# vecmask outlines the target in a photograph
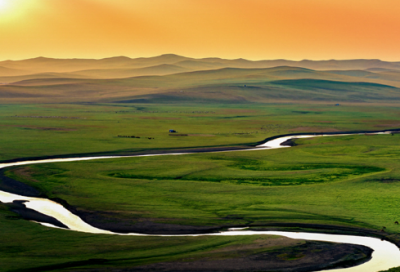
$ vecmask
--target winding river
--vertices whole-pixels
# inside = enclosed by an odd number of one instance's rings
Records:
[[[22,196],[2,191],[0,191],[0,201],[4,203],[11,203],[14,201],[25,201],[24,205],[28,208],[48,216],[55,218],[69,228],[70,230],[75,231],[98,234],[128,235],[143,236],[228,236],[251,235],[277,235],[295,239],[299,239],[330,242],[355,244],[365,246],[374,250],[370,261],[354,267],[330,270],[328,271],[353,272],[376,272],[382,270],[386,270],[393,267],[400,266],[400,249],[393,243],[376,238],[359,236],[329,234],[317,233],[288,232],[272,231],[256,231],[231,229],[227,231],[216,233],[203,234],[165,235],[152,235],[136,233],[121,234],[96,228],[88,224],[56,202],[47,199]],[[110,159],[134,157],[193,154],[195,152],[186,152],[182,153],[155,154],[143,155],[121,156],[107,156],[72,158],[48,159],[6,163],[0,164],[0,169],[13,166],[44,163],[67,162],[101,159]],[[291,146],[280,145],[290,139],[301,138],[308,138],[326,136],[343,136],[365,133],[348,133],[344,134],[325,134],[295,135],[279,137],[266,142],[259,145],[254,148],[245,149],[241,151],[253,151],[269,149],[286,148]],[[390,134],[390,131],[367,133],[370,134]],[[56,227],[56,226],[46,223],[39,223],[48,227]],[[214,152],[231,152],[229,151],[211,151]]]

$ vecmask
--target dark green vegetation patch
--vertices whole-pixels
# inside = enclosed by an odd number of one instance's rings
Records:
[[[337,180],[342,180],[347,178],[360,176],[366,174],[384,171],[385,169],[380,167],[359,165],[323,164],[276,165],[267,162],[243,158],[229,159],[223,157],[219,158],[211,158],[218,160],[220,164],[226,164],[222,166],[218,166],[200,171],[187,172],[186,166],[178,165],[172,171],[161,166],[153,168],[149,168],[144,171],[139,168],[129,171],[107,174],[112,177],[134,179],[163,180],[176,180],[220,182],[239,184],[247,184],[267,186],[277,186],[302,185],[329,182]]]
[[[388,270],[382,271],[379,272],[400,272],[400,267],[394,267],[396,268],[392,268]]]

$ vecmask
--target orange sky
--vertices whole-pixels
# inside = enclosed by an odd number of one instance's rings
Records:
[[[41,56],[60,58],[101,58],[113,56],[145,57],[171,53],[197,58],[206,57],[261,59],[333,59],[376,58],[392,61],[400,61],[400,0],[223,0],[0,0],[0,60],[31,58]]]

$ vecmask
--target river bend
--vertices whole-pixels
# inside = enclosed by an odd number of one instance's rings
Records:
[[[372,254],[372,259],[365,263],[354,267],[330,270],[328,271],[347,272],[376,272],[382,270],[386,270],[393,267],[400,266],[400,249],[393,243],[376,238],[359,236],[329,234],[317,233],[290,232],[270,231],[257,231],[232,229],[224,232],[204,234],[162,235],[152,235],[137,233],[122,234],[96,228],[88,224],[56,202],[44,198],[28,197],[0,191],[0,201],[4,203],[11,203],[15,201],[25,201],[24,205],[28,208],[43,214],[54,218],[69,228],[69,230],[96,234],[123,235],[146,236],[228,236],[251,235],[278,235],[296,239],[355,244],[365,246],[374,250]],[[107,156],[72,158],[49,159],[25,161],[0,164],[0,169],[13,166],[44,163],[65,162],[105,159],[110,159],[134,157],[176,155],[192,154],[196,152],[183,152],[181,153],[172,153],[141,155],[123,156]],[[276,138],[261,144],[253,148],[246,149],[240,151],[253,151],[269,149],[286,148],[291,146],[280,145],[290,139],[301,138],[308,138],[326,136],[343,136],[365,133],[346,133],[344,134],[327,134],[293,135]],[[368,133],[369,134],[390,134],[391,131]],[[46,227],[55,227],[54,225],[38,222]],[[213,151],[211,152],[231,152],[230,151]]]

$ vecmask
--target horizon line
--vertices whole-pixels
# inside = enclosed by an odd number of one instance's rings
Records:
[[[310,61],[314,62],[323,61],[347,61],[362,60],[377,61],[395,63],[400,62],[400,61],[393,61],[385,60],[377,58],[360,58],[350,59],[352,58],[346,59],[298,59],[300,60],[280,58],[274,59],[257,59],[235,58],[230,58],[214,57],[216,56],[210,57],[199,57],[201,58],[190,57],[173,53],[164,53],[166,54],[157,55],[142,57],[131,57],[124,55],[117,55],[108,57],[94,58],[67,58],[49,57],[41,56],[22,59],[6,59],[0,60],[0,62],[12,61],[13,62],[29,60],[40,59],[66,60],[101,60],[117,58],[127,58],[132,60],[139,59],[145,59],[161,57],[166,56],[173,56],[196,60],[209,59],[216,59],[227,60],[231,61],[244,60],[252,62],[269,61],[288,61],[297,62]]]

